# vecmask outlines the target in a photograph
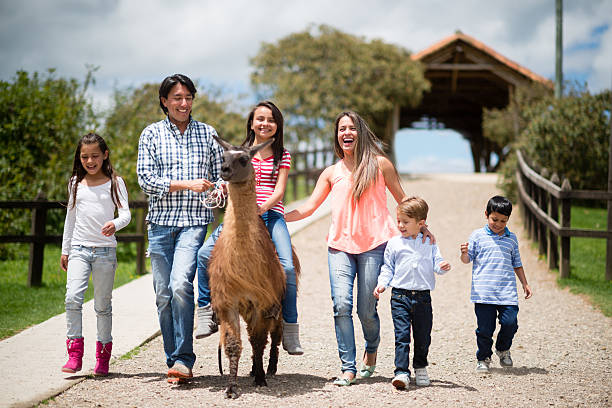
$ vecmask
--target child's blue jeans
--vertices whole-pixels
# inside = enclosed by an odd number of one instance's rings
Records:
[[[410,333],[412,328],[414,343],[414,354],[413,365],[414,369],[427,367],[428,363],[427,359],[429,347],[431,343],[431,334],[433,318],[430,291],[426,290],[421,291],[393,288],[391,296],[391,311],[394,325],[395,339],[395,375],[402,374],[410,375],[409,363],[410,345]]]
[[[475,303],[475,311],[478,326],[476,330],[477,345],[478,349],[476,355],[478,361],[482,361],[492,356],[493,336],[496,326],[496,318],[499,319],[500,328],[495,345],[496,350],[501,351],[505,351],[511,348],[513,338],[518,329],[517,315],[519,310],[518,305],[502,305]]]
[[[97,318],[97,340],[105,344],[112,341],[112,292],[117,264],[115,247],[88,247],[74,244],[71,248],[68,261],[65,303],[67,326],[67,337],[72,339],[82,337],[82,308],[85,293],[88,287],[89,279],[91,274],[94,287],[94,307]]]

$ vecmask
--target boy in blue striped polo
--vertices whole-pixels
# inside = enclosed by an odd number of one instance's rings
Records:
[[[527,300],[532,296],[522,265],[516,235],[510,232],[506,226],[512,211],[512,205],[506,197],[494,196],[488,201],[485,213],[487,225],[474,231],[467,242],[460,245],[462,263],[473,262],[471,292],[471,300],[474,304],[477,321],[476,337],[477,341],[477,372],[488,373],[492,354],[493,336],[496,326],[496,318],[500,320],[500,327],[495,346],[502,367],[512,367],[513,363],[510,354],[510,348],[517,329],[518,297],[515,274],[521,283]]]

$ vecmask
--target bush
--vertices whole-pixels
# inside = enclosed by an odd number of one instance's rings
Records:
[[[527,113],[530,122],[522,134],[519,145],[533,163],[552,172],[556,172],[561,179],[568,178],[573,189],[607,190],[607,180],[610,131],[610,98],[611,94],[609,90],[593,96],[584,90],[571,92],[568,96],[558,99],[547,98],[531,107]]]

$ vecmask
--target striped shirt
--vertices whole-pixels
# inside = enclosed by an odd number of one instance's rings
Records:
[[[472,303],[479,303],[505,305],[518,305],[518,296],[514,269],[522,266],[516,235],[506,228],[502,235],[494,234],[487,225],[485,227],[474,231],[469,238],[468,255],[473,264],[472,272],[471,299]]]
[[[286,149],[284,151],[279,165],[275,170],[273,156],[261,160],[255,157],[252,158],[252,162],[255,174],[255,184],[257,199],[257,204],[260,206],[272,196],[278,179],[279,168],[291,169],[291,158],[290,154]],[[282,200],[281,198],[270,210],[283,214],[284,214],[284,208]]]
[[[210,224],[214,219],[212,210],[206,208],[200,200],[204,201],[204,193],[198,193],[188,190],[169,192],[171,180],[179,180],[206,179],[215,183],[219,178],[223,150],[212,136],[217,134],[214,128],[204,123],[191,119],[184,134],[180,134],[179,128],[167,118],[146,127],[141,134],[138,149],[137,172],[139,185],[149,198],[147,222],[167,226],[183,227]]]

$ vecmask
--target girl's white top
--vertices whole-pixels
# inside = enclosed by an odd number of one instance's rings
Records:
[[[117,231],[128,225],[131,219],[128,203],[128,196],[126,186],[122,178],[117,177],[118,197],[121,207],[118,207],[118,217],[114,219],[115,207],[111,197],[111,181],[92,187],[80,183],[77,190],[76,204],[73,208],[73,198],[72,189],[74,184],[71,180],[69,191],[68,209],[65,220],[62,247],[62,255],[69,255],[71,245],[81,245],[89,247],[116,247],[116,239],[114,234],[108,237],[102,234],[102,227],[109,221],[113,222]]]

